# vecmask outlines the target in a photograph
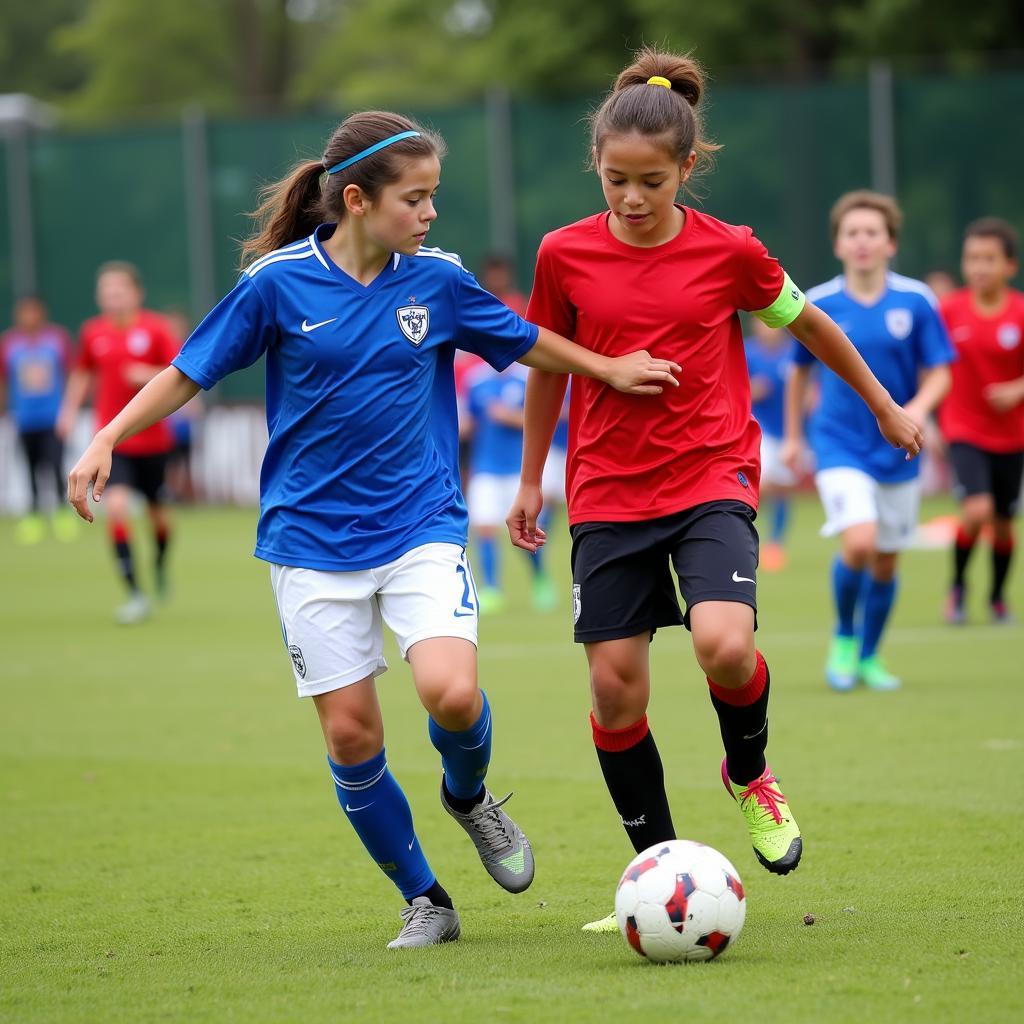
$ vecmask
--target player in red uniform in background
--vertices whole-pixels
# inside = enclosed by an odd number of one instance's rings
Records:
[[[95,381],[94,401],[97,430],[108,423],[139,390],[171,362],[181,347],[163,316],[142,308],[143,294],[139,271],[130,263],[115,261],[102,264],[97,274],[96,299],[100,314],[81,327],[79,351],[75,367],[70,375],[58,421],[58,433],[65,438],[72,427],[91,384]],[[122,624],[138,623],[149,615],[150,605],[139,584],[131,551],[130,494],[132,489],[144,496],[155,539],[155,582],[158,595],[167,596],[166,556],[171,532],[170,517],[162,497],[167,460],[175,442],[167,422],[161,421],[121,443],[114,451],[110,480],[104,496],[108,526],[119,569],[129,591],[128,601],[117,609],[116,618]]]
[[[940,307],[959,358],[952,365],[952,388],[940,411],[940,425],[948,444],[961,506],[960,522],[953,548],[954,575],[945,617],[953,624],[965,623],[965,570],[981,529],[988,524],[992,531],[992,585],[988,598],[993,622],[1011,621],[1003,593],[1014,546],[1012,520],[1019,502],[1024,464],[1024,294],[1008,286],[1018,271],[1018,236],[1008,223],[991,217],[974,221],[966,230],[962,255],[962,273],[967,287],[945,297]]]
[[[753,311],[767,324],[787,329],[861,393],[890,442],[917,454],[921,433],[877,381],[840,329],[805,298],[752,233],[674,202],[678,191],[713,147],[703,140],[697,106],[704,86],[700,68],[688,58],[645,50],[621,76],[592,121],[593,158],[609,209],[547,235],[540,246],[529,317],[599,352],[624,351],[639,344],[682,366],[678,384],[649,408],[578,378],[572,384],[569,425],[568,508],[572,539],[575,639],[586,646],[593,700],[592,729],[600,766],[627,835],[637,851],[675,837],[659,755],[646,718],[650,688],[648,647],[657,627],[686,624],[709,687],[724,743],[723,781],[746,820],[756,855],[768,870],[782,875],[796,868],[802,852],[801,834],[766,759],[769,670],[754,643],[758,539],[753,524],[757,502],[760,432],[751,415],[750,390],[738,309]],[[545,540],[536,523],[541,507],[541,473],[564,395],[566,376],[531,372],[528,384],[521,488],[507,522],[513,543],[530,551]],[[687,607],[685,617],[677,604],[670,566],[674,566]],[[614,931],[614,914],[586,929]]]

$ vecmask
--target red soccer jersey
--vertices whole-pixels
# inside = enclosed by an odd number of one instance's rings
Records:
[[[710,500],[735,499],[757,508],[760,430],[751,414],[750,387],[738,310],[761,310],[773,305],[782,290],[785,272],[748,228],[730,225],[686,207],[684,229],[671,241],[652,248],[631,247],[610,233],[607,211],[545,235],[540,248],[528,319],[603,354],[616,357],[641,348],[682,365],[678,388],[667,386],[661,396],[628,396],[592,378],[574,378],[570,398],[567,497],[570,523],[643,520],[670,514]]]
[[[952,387],[940,410],[940,424],[947,441],[968,443],[985,450],[1001,453],[1024,450],[1024,402],[1005,412],[998,412],[985,400],[984,391],[988,385],[1024,377],[1024,294],[1010,289],[1004,309],[997,315],[983,316],[976,310],[969,289],[961,289],[945,297],[941,304],[941,311],[959,358],[951,365]]]
[[[97,429],[107,424],[139,390],[140,386],[127,380],[126,371],[130,365],[138,363],[166,367],[177,354],[179,345],[164,318],[143,309],[128,327],[120,327],[104,316],[94,317],[82,326],[77,367],[96,374],[95,407]],[[116,450],[123,455],[138,456],[168,452],[173,446],[173,434],[164,420],[119,443]]]

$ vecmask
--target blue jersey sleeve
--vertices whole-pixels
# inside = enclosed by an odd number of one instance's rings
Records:
[[[196,328],[172,362],[174,366],[204,389],[209,389],[226,376],[255,362],[266,350],[276,336],[277,328],[264,302],[251,278],[244,274],[239,282],[210,312]]]
[[[468,271],[461,270],[456,297],[456,327],[455,344],[459,348],[481,356],[497,370],[503,370],[533,347],[538,334],[538,328],[520,317],[493,295],[484,289]]]
[[[937,302],[933,296],[921,296],[919,316],[915,317],[916,335],[915,340],[918,367],[931,368],[953,362],[956,358],[955,352],[939,310]]]

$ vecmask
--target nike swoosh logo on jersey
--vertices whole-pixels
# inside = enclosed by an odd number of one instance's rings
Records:
[[[739,576],[737,571],[733,570],[732,579],[735,582],[755,582],[754,579],[745,577]]]
[[[332,318],[313,324],[309,324],[307,320],[304,319],[300,329],[305,333],[307,333],[325,325],[335,322],[339,318]]]
[[[468,617],[476,614],[475,611],[461,611],[457,609],[453,613],[455,617]]]

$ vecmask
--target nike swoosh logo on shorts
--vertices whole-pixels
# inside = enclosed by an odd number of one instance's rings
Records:
[[[339,318],[332,318],[313,324],[309,324],[308,320],[304,320],[301,326],[301,329],[305,334],[316,329],[336,321]]]
[[[351,813],[365,809],[373,805],[372,801],[371,804],[354,807],[346,803],[345,808],[346,812]]]
[[[738,575],[738,571],[734,570],[732,576],[732,580],[735,582],[756,582],[751,578],[743,577]]]

